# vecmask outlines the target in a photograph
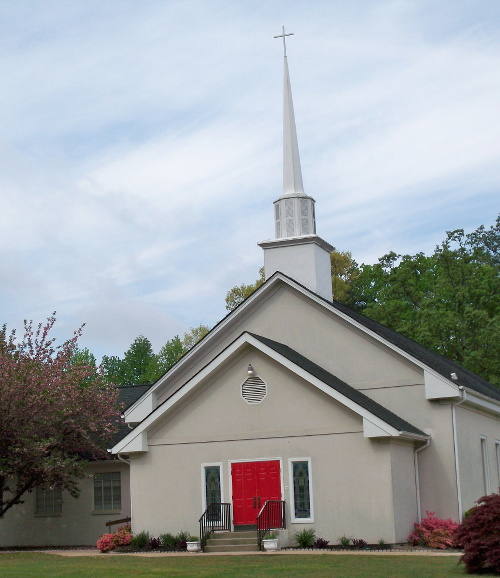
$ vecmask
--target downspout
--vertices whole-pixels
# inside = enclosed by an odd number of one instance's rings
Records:
[[[420,492],[419,477],[418,458],[417,454],[427,448],[428,448],[431,442],[431,439],[428,439],[425,444],[418,448],[414,452],[414,467],[415,471],[416,491],[417,511],[418,521],[420,524],[422,519],[421,514],[421,505]]]
[[[452,419],[453,439],[455,459],[456,483],[457,492],[458,510],[458,521],[461,522],[463,514],[462,503],[461,486],[459,468],[458,443],[457,438],[456,415],[456,407],[457,407],[466,401],[466,393],[463,386],[459,386],[459,390],[461,394],[461,400],[456,403],[452,405]]]
[[[130,465],[130,460],[128,460],[124,458],[122,458],[120,453],[118,453],[116,454],[119,460],[127,464],[128,465]]]
[[[129,468],[129,488],[130,508],[130,518],[132,518],[132,495],[130,479],[130,467]],[[130,461],[122,457],[120,453],[116,454],[119,460],[125,463],[130,466]],[[132,521],[131,524],[132,526]]]

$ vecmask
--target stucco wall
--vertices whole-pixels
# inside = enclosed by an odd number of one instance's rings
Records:
[[[445,518],[450,517],[458,521],[458,507],[456,485],[451,407],[449,403],[442,404],[438,401],[430,401],[425,399],[425,390],[423,385],[416,385],[365,390],[364,393],[376,401],[387,407],[411,423],[431,435],[431,442],[429,447],[419,452],[418,457],[420,484],[421,512],[424,517],[427,510],[435,512],[437,516]]]
[[[423,384],[423,371],[391,350],[318,304],[288,286],[282,285],[265,300],[260,300],[258,305],[236,317],[231,323],[229,332],[222,332],[210,340],[203,352],[203,357],[199,359],[193,358],[194,364],[188,364],[177,372],[174,379],[164,387],[160,386],[157,391],[159,404],[205,365],[209,359],[220,352],[244,331],[249,331],[283,343],[294,349],[354,387],[362,389],[400,385]]]
[[[72,498],[67,492],[63,492],[63,501],[62,514],[50,516],[39,515],[35,514],[35,492],[27,494],[24,504],[15,506],[5,514],[4,518],[0,519],[0,547],[27,546],[54,546],[95,545],[98,537],[109,530],[105,525],[108,521],[130,516],[130,496],[129,469],[127,465],[121,462],[114,461],[89,464],[87,471],[89,475],[80,482],[81,493],[78,499]],[[121,471],[122,507],[121,512],[107,513],[93,513],[93,474],[103,472],[116,472]]]
[[[496,453],[495,442],[500,442],[500,419],[479,410],[460,405],[456,409],[456,417],[458,432],[457,440],[462,502],[464,512],[474,505],[474,501],[485,494],[481,447],[480,436],[486,436],[486,445],[489,467],[489,480],[488,493],[497,492],[500,485],[498,457]]]
[[[149,436],[149,452],[131,460],[133,523],[134,531],[147,530],[155,534],[185,530],[198,535],[198,519],[202,512],[202,464],[222,462],[223,500],[231,502],[230,462],[242,460],[281,459],[283,497],[290,508],[289,468],[288,458],[311,458],[314,522],[305,526],[313,525],[318,535],[334,543],[343,534],[375,542],[382,538],[388,542],[406,539],[406,530],[415,520],[414,506],[402,508],[401,503],[412,490],[414,479],[413,467],[407,459],[395,459],[390,444],[381,444],[363,437],[361,418],[357,415],[259,352],[249,349],[230,362],[199,391],[189,397],[175,413],[164,418]],[[249,405],[240,396],[240,386],[245,378],[248,363],[252,364],[256,372],[268,385],[268,395],[260,405]],[[403,519],[397,533],[394,524],[394,508],[396,504]],[[287,536],[292,537],[304,524],[289,524]],[[411,448],[395,449],[396,454],[412,454]],[[393,482],[397,487],[397,498],[393,498]]]

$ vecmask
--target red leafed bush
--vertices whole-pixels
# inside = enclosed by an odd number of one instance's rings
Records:
[[[456,533],[456,541],[464,547],[464,553],[460,560],[466,567],[468,573],[496,572],[500,574],[500,493],[495,493],[481,498],[477,501],[478,505],[473,508]]]
[[[408,542],[413,545],[418,545],[441,549],[445,549],[454,545],[454,536],[459,524],[451,519],[444,520],[436,517],[434,512],[426,511],[427,517],[420,522],[414,524],[415,530],[408,536]]]
[[[119,527],[117,531],[113,534],[104,534],[98,539],[97,544],[97,548],[104,552],[110,551],[118,546],[122,546],[127,545],[131,542],[131,528],[130,524],[126,524],[126,525]]]

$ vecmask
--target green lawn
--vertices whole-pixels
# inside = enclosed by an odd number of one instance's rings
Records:
[[[105,578],[111,577],[156,576],[236,577],[240,578],[257,576],[312,577],[346,578],[353,577],[379,578],[425,577],[434,578],[466,575],[463,566],[457,566],[458,557],[416,556],[295,555],[235,556],[215,556],[205,557],[187,554],[180,557],[138,557],[132,556],[98,555],[94,557],[66,557],[52,554],[32,553],[0,553],[0,574],[1,578],[14,577],[52,577],[69,576]]]

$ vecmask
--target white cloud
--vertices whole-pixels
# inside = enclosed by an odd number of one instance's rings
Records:
[[[200,323],[213,323],[225,314],[224,297],[230,286],[255,280],[262,258],[257,242],[272,236],[272,202],[281,192],[281,46],[274,38],[283,23],[296,35],[289,39],[289,57],[306,191],[316,197],[319,233],[342,250],[350,249],[357,261],[373,261],[389,250],[404,252],[428,251],[444,237],[444,230],[492,223],[496,216],[500,121],[497,102],[500,86],[498,54],[500,19],[490,0],[477,0],[473,6],[460,0],[356,2],[345,3],[290,1],[239,3],[190,1],[105,3],[93,1],[62,3],[46,0],[36,4],[20,1],[3,7],[0,22],[0,72],[6,88],[0,96],[0,192],[0,311],[2,320],[14,325],[25,316],[41,320],[57,308],[64,330],[88,321],[84,342],[101,353],[122,353],[140,332],[160,346],[174,334]]]

